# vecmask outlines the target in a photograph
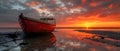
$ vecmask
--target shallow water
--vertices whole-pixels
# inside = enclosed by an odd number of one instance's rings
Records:
[[[25,37],[23,32],[19,29],[0,29],[0,51],[6,51],[4,50],[9,51],[120,51],[120,40],[119,38],[120,34],[120,30],[118,29],[113,29],[109,30],[105,29],[105,30],[103,29],[98,30],[100,29],[87,30],[81,29],[82,30],[68,29],[56,29],[54,32],[50,33],[46,33],[32,34],[32,36],[30,35],[26,37]],[[14,34],[17,30],[16,37],[10,37],[14,35],[8,35],[10,34]],[[23,38],[24,37],[26,38]]]

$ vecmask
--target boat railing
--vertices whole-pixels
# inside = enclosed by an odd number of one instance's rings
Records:
[[[40,18],[40,21],[46,23],[50,24],[55,25],[55,19],[53,18]]]

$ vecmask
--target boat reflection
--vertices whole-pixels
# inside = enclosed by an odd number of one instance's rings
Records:
[[[55,47],[53,46],[56,44],[54,44],[56,41],[56,39],[53,33],[39,33],[35,34],[32,34],[25,37],[24,42],[28,43],[28,45],[22,46],[22,51],[42,51],[46,49],[47,48]],[[32,35],[33,35],[33,36],[32,37]]]

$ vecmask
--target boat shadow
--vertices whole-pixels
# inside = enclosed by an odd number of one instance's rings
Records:
[[[30,51],[39,50],[43,50],[49,47],[54,47],[54,43],[56,42],[56,38],[53,33],[49,32],[50,33],[43,32],[45,33],[36,33],[32,34],[34,33],[27,35],[26,35],[21,31],[17,32],[16,33],[14,32],[0,33],[0,48],[1,46],[0,51],[6,50],[7,51],[11,50],[14,51],[18,51],[18,49],[16,50],[14,49],[19,47],[19,50],[24,51]]]

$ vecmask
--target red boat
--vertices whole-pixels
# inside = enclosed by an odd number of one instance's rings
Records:
[[[48,17],[50,18],[47,17],[43,17],[38,20],[36,19],[25,17],[21,12],[21,15],[19,15],[19,21],[20,25],[24,32],[25,33],[35,33],[46,32],[50,32],[54,31],[56,25],[55,24],[55,19],[53,18]]]

